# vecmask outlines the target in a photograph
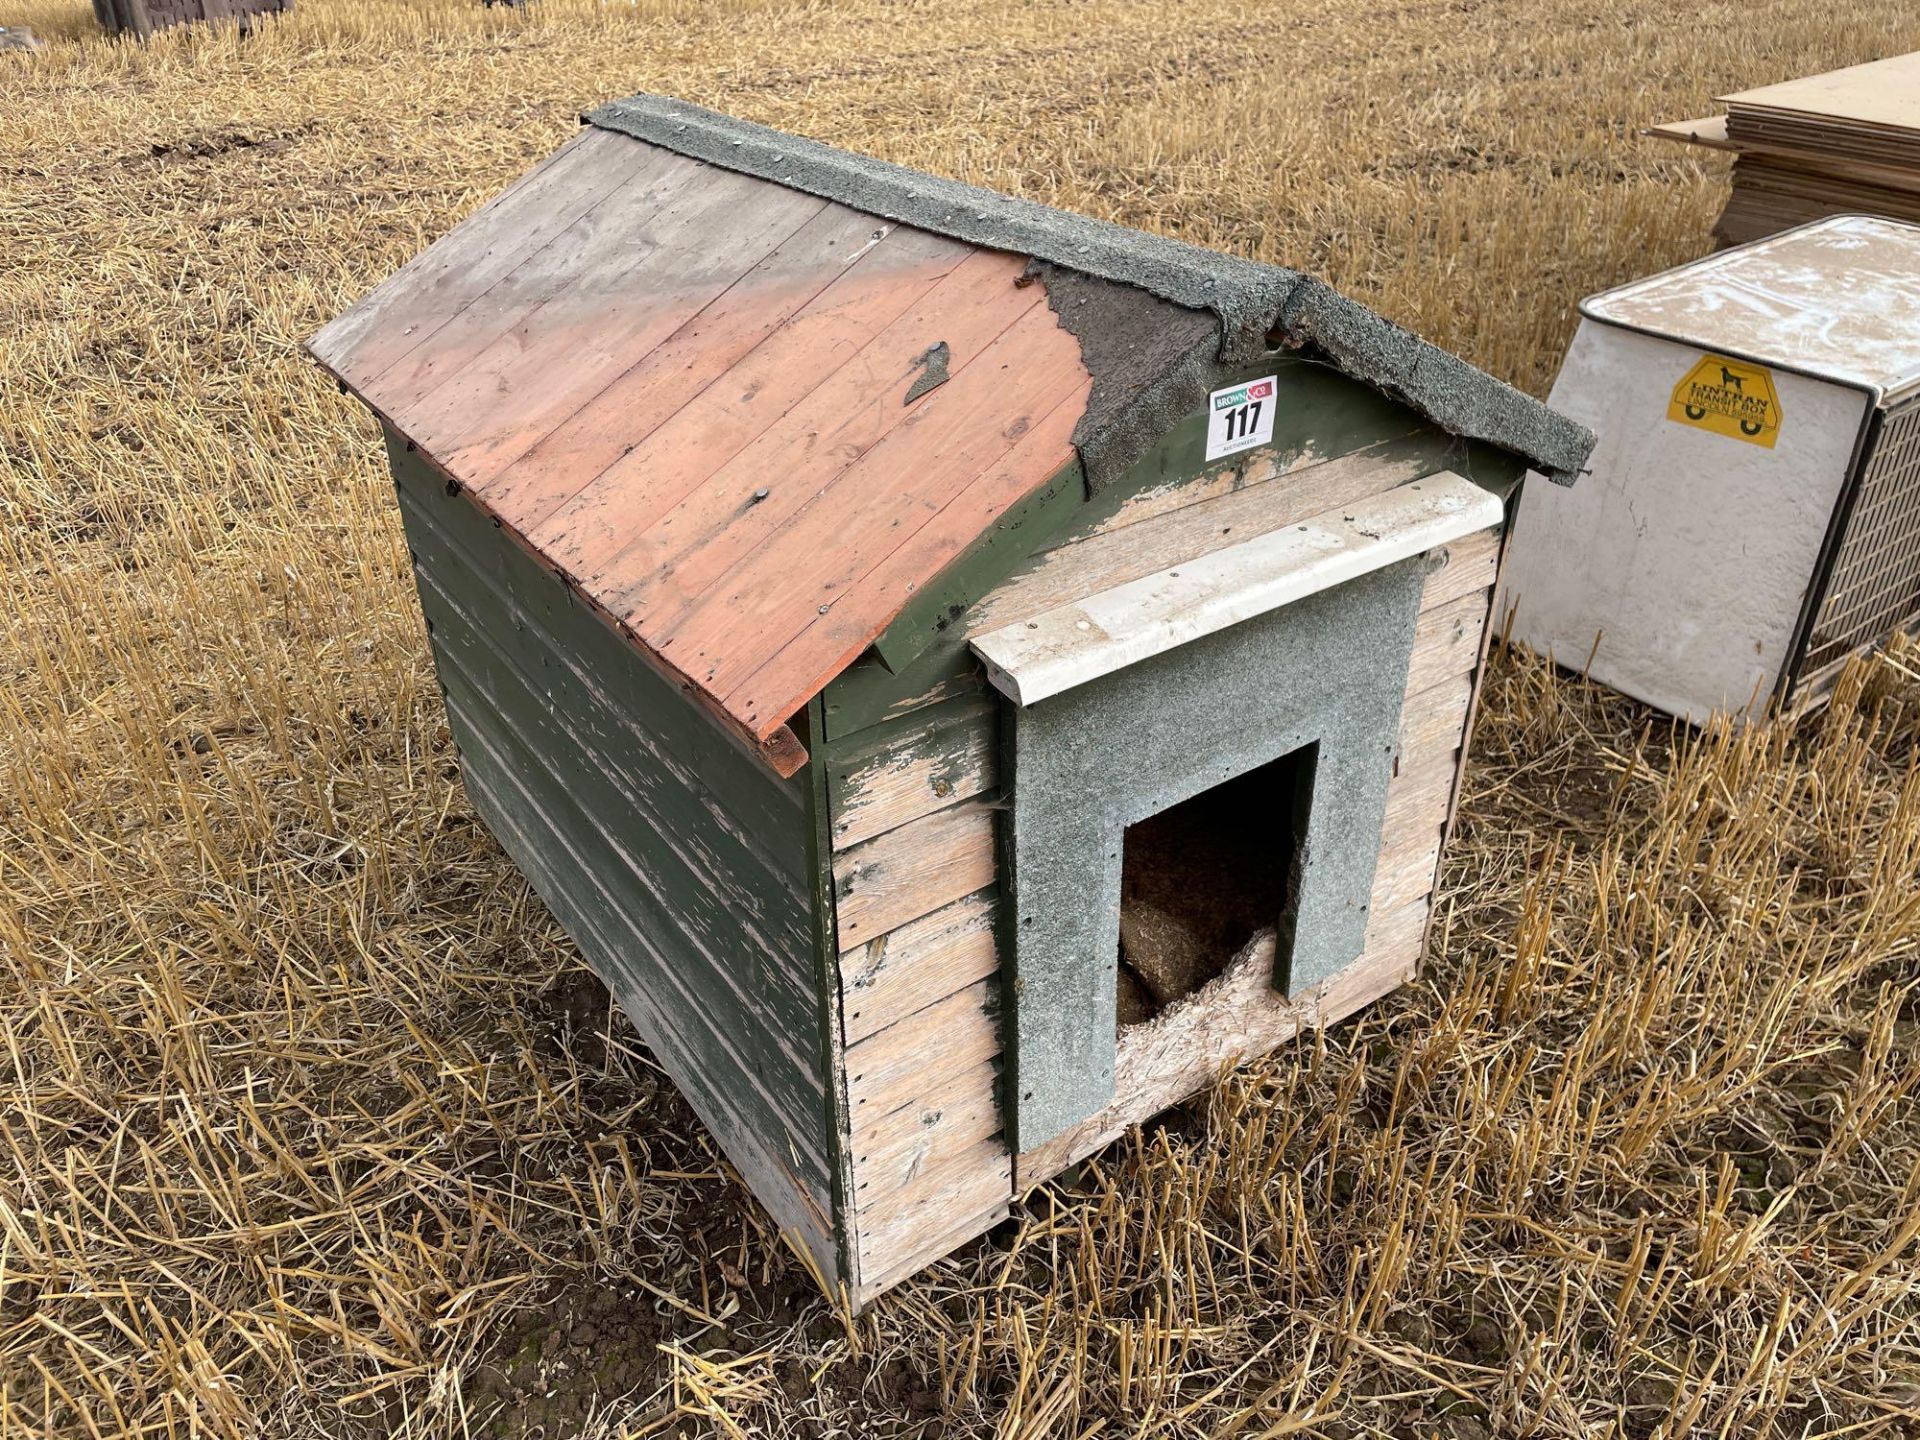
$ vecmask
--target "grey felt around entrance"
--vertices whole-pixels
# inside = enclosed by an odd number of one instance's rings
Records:
[[[1012,961],[1008,1058],[1009,1118],[1016,1150],[1042,1143],[1105,1107],[1112,1098],[1123,832],[1127,826],[1308,745],[1318,746],[1313,795],[1297,877],[1292,941],[1276,955],[1276,985],[1296,995],[1332,977],[1361,954],[1425,565],[1417,558],[1394,565],[1023,709],[1008,706],[1006,759],[1021,803],[1003,817],[1003,852],[1013,900],[1003,917]],[[1288,877],[1275,875],[1276,900]]]

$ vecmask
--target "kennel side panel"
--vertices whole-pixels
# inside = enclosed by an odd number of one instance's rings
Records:
[[[1879,418],[1859,467],[1859,480],[1824,579],[1823,591],[1813,598],[1811,623],[1794,679],[1794,700],[1803,702],[1823,696],[1848,658],[1920,622],[1920,396],[1889,407]]]
[[[416,455],[390,439],[389,451],[438,670],[468,786],[485,818],[774,1219],[806,1245],[830,1280],[837,1274],[832,1175],[838,1128],[830,1125],[820,990],[814,968],[806,800],[798,781],[779,781],[654,671],[627,643]]]

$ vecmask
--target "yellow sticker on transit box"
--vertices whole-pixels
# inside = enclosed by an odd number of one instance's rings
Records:
[[[1712,354],[1702,357],[1673,390],[1668,411],[1668,419],[1772,449],[1775,445],[1783,419],[1771,372],[1765,367]]]

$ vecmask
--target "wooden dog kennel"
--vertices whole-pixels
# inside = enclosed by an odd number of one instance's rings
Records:
[[[381,417],[446,703],[472,798],[773,1217],[859,1303],[999,1221],[1017,1196],[1244,1058],[1379,997],[1414,971],[1468,727],[1503,532],[1502,498],[1528,467],[1570,477],[1587,457],[1587,432],[1311,279],[885,165],[667,100],[643,96],[595,111],[581,134],[315,337],[312,351]]]

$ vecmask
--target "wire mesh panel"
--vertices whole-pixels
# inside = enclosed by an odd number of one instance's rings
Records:
[[[1863,470],[1858,498],[1836,552],[1826,593],[1820,602],[1801,672],[1803,682],[1844,660],[1850,654],[1920,620],[1920,401],[1919,397],[1889,411]]]

